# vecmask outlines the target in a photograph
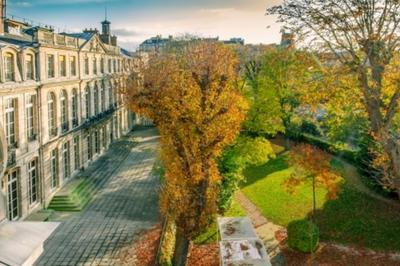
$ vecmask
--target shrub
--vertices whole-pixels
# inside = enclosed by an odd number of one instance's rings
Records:
[[[289,223],[287,231],[288,231],[288,243],[289,247],[299,251],[309,253],[313,251],[317,248],[319,241],[319,230],[317,226],[311,222],[307,220],[297,220]]]

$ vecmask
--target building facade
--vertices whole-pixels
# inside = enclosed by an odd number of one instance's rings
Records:
[[[46,207],[59,189],[106,150],[113,141],[130,131],[134,123],[135,115],[129,112],[119,91],[125,88],[127,79],[130,73],[135,70],[135,58],[128,52],[117,46],[117,37],[110,34],[110,22],[106,20],[102,22],[102,33],[95,30],[86,30],[78,34],[54,33],[51,29],[38,27],[7,19],[3,14],[0,25],[0,141],[3,145],[0,149],[0,166],[5,172],[0,178],[0,219],[21,220],[36,210]]]

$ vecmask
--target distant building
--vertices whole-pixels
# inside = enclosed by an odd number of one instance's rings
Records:
[[[281,41],[280,46],[286,48],[294,48],[295,44],[295,35],[294,33],[290,33],[283,31],[282,30]]]
[[[232,38],[228,40],[222,40],[220,41],[218,37],[212,38],[202,38],[194,36],[185,36],[180,38],[176,38],[170,35],[168,38],[164,38],[160,35],[157,35],[146,40],[140,44],[138,50],[142,52],[147,52],[149,53],[158,52],[165,48],[169,46],[183,42],[196,41],[210,41],[221,42],[227,44],[231,44],[244,45],[245,41],[241,38]]]
[[[21,220],[34,211],[47,206],[57,191],[83,168],[100,156],[112,142],[128,132],[138,118],[129,112],[119,91],[125,88],[128,75],[134,71],[137,63],[133,54],[117,46],[117,37],[111,34],[109,20],[103,20],[101,33],[96,29],[87,29],[80,33],[71,34],[65,33],[56,34],[51,28],[35,26],[22,22],[5,18],[4,6],[5,0],[0,0],[0,9],[0,147],[0,220]]]

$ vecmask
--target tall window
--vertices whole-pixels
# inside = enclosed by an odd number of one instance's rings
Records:
[[[38,161],[34,160],[28,163],[28,178],[29,184],[28,189],[29,201],[31,205],[37,202],[38,198],[38,179],[37,162]]]
[[[18,219],[19,215],[19,202],[18,181],[18,170],[13,170],[7,174],[7,199],[8,219],[12,221]]]
[[[103,129],[102,141],[103,143],[103,148],[106,148],[107,146],[107,126],[104,126]]]
[[[17,98],[7,99],[5,112],[6,118],[6,136],[7,144],[10,146],[15,146],[17,141],[16,136],[16,121],[17,99],[15,99]]]
[[[95,138],[95,153],[98,154],[100,153],[100,135],[99,130],[97,130],[94,132]]]
[[[34,78],[34,59],[33,55],[29,54],[25,56],[26,72],[26,79],[29,80],[33,80]]]
[[[91,94],[90,87],[87,87],[85,90],[85,103],[86,117],[87,119],[90,118],[91,110]]]
[[[76,58],[75,56],[71,56],[70,59],[70,66],[71,76],[76,76],[77,72],[76,71]]]
[[[55,94],[51,92],[48,95],[48,104],[47,102],[48,108],[48,120],[49,132],[49,136],[55,136],[57,135],[56,118],[56,109]]]
[[[108,59],[108,72],[111,73],[112,71],[112,60],[110,59]]]
[[[89,59],[87,56],[85,59],[84,65],[84,69],[85,75],[89,75]]]
[[[5,80],[7,82],[16,80],[15,79],[14,62],[14,55],[11,53],[6,53],[4,57],[4,62]]]
[[[117,72],[116,67],[117,69],[116,63],[116,59],[114,59],[113,62],[113,72],[116,73]]]
[[[62,157],[63,155],[63,174],[64,178],[69,178],[70,176],[70,157],[69,142],[67,142],[63,144]]]
[[[79,122],[78,113],[78,94],[76,89],[73,89],[72,96],[72,117],[73,127],[74,127],[78,126]]]
[[[48,78],[53,78],[55,77],[55,73],[54,66],[55,65],[54,60],[54,55],[49,54],[48,56],[47,54],[47,74]]]
[[[68,121],[68,101],[67,94],[65,90],[64,89],[61,93],[60,98],[61,118],[62,131],[65,132],[69,130]]]
[[[92,150],[92,139],[91,134],[88,134],[86,141],[87,143],[87,157],[88,161],[92,159],[93,155]]]
[[[101,58],[100,63],[100,70],[101,74],[104,74],[104,58]]]
[[[99,94],[97,85],[95,85],[94,90],[94,115],[96,116],[99,112],[98,113],[99,109]]]
[[[111,81],[109,84],[109,91],[108,89],[109,95],[109,105],[112,106],[114,102],[113,95],[113,87]]]
[[[29,141],[35,140],[36,138],[36,129],[35,116],[36,116],[34,107],[36,99],[35,95],[30,95],[27,97],[26,110],[26,127],[27,137]]]
[[[104,82],[102,82],[100,89],[100,110],[101,112],[105,111],[105,93]]]
[[[73,141],[74,149],[74,170],[78,170],[80,167],[80,145],[79,136],[75,136],[77,137],[74,137],[74,143]]]
[[[95,56],[93,59],[93,74],[95,74],[96,76],[97,72],[97,59]]]
[[[59,66],[60,76],[62,77],[66,77],[66,57],[64,55],[60,55],[59,58]]]
[[[58,173],[59,175],[58,160],[58,149],[55,149],[51,151],[50,165],[51,177],[51,188],[53,188],[53,189],[57,187],[59,182]]]

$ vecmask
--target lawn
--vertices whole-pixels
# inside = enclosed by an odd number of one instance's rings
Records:
[[[319,188],[317,192],[317,202],[318,208],[315,220],[320,229],[322,240],[332,241],[345,244],[353,244],[379,250],[385,250],[400,251],[400,210],[378,201],[360,192],[343,181],[342,189],[336,200],[326,200],[326,189]],[[299,187],[296,193],[292,195],[286,192],[282,184],[290,175],[293,170],[286,162],[285,155],[281,155],[263,166],[247,168],[244,173],[248,181],[242,184],[241,189],[249,199],[260,208],[264,216],[276,223],[285,226],[290,222],[297,219],[302,219],[308,216],[312,208],[311,184],[305,184]],[[340,171],[340,162],[333,161],[331,166]]]

